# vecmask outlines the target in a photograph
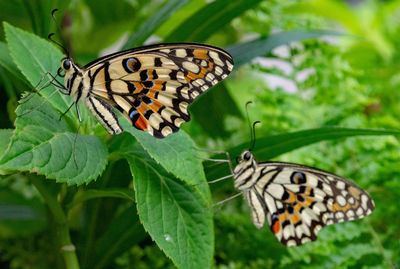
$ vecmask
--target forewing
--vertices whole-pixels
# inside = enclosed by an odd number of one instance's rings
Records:
[[[199,95],[226,77],[233,70],[233,60],[227,52],[211,46],[196,44],[165,44],[156,46],[145,47],[118,53],[98,60],[86,66],[91,86],[90,94],[100,97],[109,102],[124,114],[133,126],[141,130],[146,130],[155,137],[161,138],[179,130],[181,123],[189,121],[190,117],[187,108]]]
[[[306,242],[316,240],[318,231],[324,226],[335,223],[359,219],[368,215],[374,210],[374,203],[368,193],[355,184],[344,178],[313,168],[305,166],[286,163],[265,163],[260,165],[264,166],[263,177],[274,177],[267,180],[260,178],[251,190],[256,193],[253,197],[259,197],[259,201],[262,201],[266,214],[266,218],[272,231],[283,245],[287,246],[300,245]],[[253,216],[255,211],[252,208]],[[259,223],[254,224],[259,227]]]

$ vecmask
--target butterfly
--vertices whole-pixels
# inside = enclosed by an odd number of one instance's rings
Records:
[[[261,228],[267,221],[271,230],[282,244],[286,246],[298,246],[309,241],[315,241],[320,228],[330,224],[359,219],[369,215],[374,209],[374,203],[368,193],[352,182],[344,178],[319,169],[297,164],[281,162],[257,162],[250,150],[245,150],[240,156],[240,161],[232,172],[235,188],[243,194],[250,208],[252,221],[257,228]],[[229,177],[226,176],[213,182]]]
[[[219,48],[207,45],[190,43],[172,43],[140,47],[119,52],[102,57],[82,67],[78,65],[69,57],[64,58],[58,71],[58,76],[64,76],[64,94],[72,96],[75,104],[82,100],[89,109],[110,134],[118,134],[123,131],[113,107],[120,111],[131,124],[138,129],[146,131],[158,138],[163,138],[170,134],[178,131],[181,124],[190,120],[188,105],[204,92],[211,87],[228,76],[233,68],[233,59],[227,52]]]

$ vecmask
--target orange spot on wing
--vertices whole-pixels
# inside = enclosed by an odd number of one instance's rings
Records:
[[[359,199],[359,197],[361,193],[362,192],[358,189],[352,186],[351,185],[348,189],[351,195],[357,199]]]
[[[153,99],[153,104],[147,106],[149,107],[149,108],[155,112],[157,112],[159,108],[163,106],[163,104],[162,104],[156,100]]]
[[[286,211],[284,214],[281,214],[277,217],[279,218],[279,222],[282,222],[286,220],[286,218],[287,220],[289,216],[288,215]]]
[[[272,230],[274,234],[278,234],[280,230],[280,223],[279,221],[275,221],[273,225],[272,226]]]
[[[141,83],[134,81],[130,81],[130,83],[134,85],[136,87],[136,91],[135,89],[132,93],[138,93],[143,90],[143,85],[142,87]]]
[[[298,213],[296,212],[297,213],[293,216],[291,218],[292,223],[295,224],[300,221],[300,217]]]
[[[285,200],[282,201],[285,201],[287,203],[292,203],[296,202],[296,195],[292,192],[287,190],[287,191],[289,194],[289,198]]]
[[[185,79],[189,82],[190,82],[199,78],[203,79],[206,75],[207,74],[213,70],[213,63],[211,62],[210,61],[207,68],[203,67],[201,67],[201,69],[199,73],[197,74],[190,72],[185,76]]]
[[[350,204],[348,203],[343,207],[339,205],[339,204],[335,202],[332,206],[332,210],[333,212],[340,211],[345,212],[350,208]]]
[[[136,127],[142,130],[146,130],[147,128],[147,120],[141,115],[135,123],[134,123]]]
[[[306,197],[306,199],[304,203],[302,203],[306,206],[310,206],[313,201],[314,203],[314,199],[310,198],[311,197]]]
[[[355,202],[352,206],[352,208],[358,208],[359,207],[359,203],[356,199]]]
[[[301,203],[297,203],[294,208],[295,211],[300,212],[300,210],[303,206],[303,204]]]
[[[195,49],[193,52],[193,54],[195,58],[199,58],[204,60],[208,60],[209,58],[208,53],[207,55],[207,50],[199,49]]]
[[[306,196],[309,196],[310,194],[312,189],[310,188],[312,187],[307,187],[305,193]]]

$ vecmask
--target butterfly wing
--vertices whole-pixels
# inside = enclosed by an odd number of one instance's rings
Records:
[[[188,105],[194,101],[196,97],[226,77],[233,70],[233,61],[231,56],[221,49],[210,46],[198,44],[183,44],[164,44],[139,48],[118,53],[101,58],[89,64],[85,68],[90,79],[90,89],[89,94],[105,100],[118,109],[132,125],[141,130],[146,130],[155,137],[161,138],[179,130],[180,124],[191,119],[187,109]]]
[[[251,208],[253,222],[258,227],[262,227],[267,218],[271,230],[282,244],[286,246],[300,245],[306,242],[316,240],[318,231],[324,226],[335,223],[359,219],[369,215],[374,209],[374,203],[368,193],[347,179],[338,176],[315,168],[287,163],[272,162],[260,164],[260,177],[255,185],[247,191],[246,196]]]

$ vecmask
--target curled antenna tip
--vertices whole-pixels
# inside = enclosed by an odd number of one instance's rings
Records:
[[[56,8],[54,9],[53,9],[51,13],[53,17],[55,15],[53,14],[59,10]]]
[[[256,139],[255,130],[255,125],[259,123],[261,123],[261,121],[255,121],[254,123],[253,121],[252,129],[252,133],[251,142],[249,150],[252,151],[250,150],[254,149]]]
[[[247,101],[246,104],[246,108],[248,105],[253,103],[253,101]]]
[[[51,39],[51,37],[56,33],[50,33],[47,38],[50,39]]]

